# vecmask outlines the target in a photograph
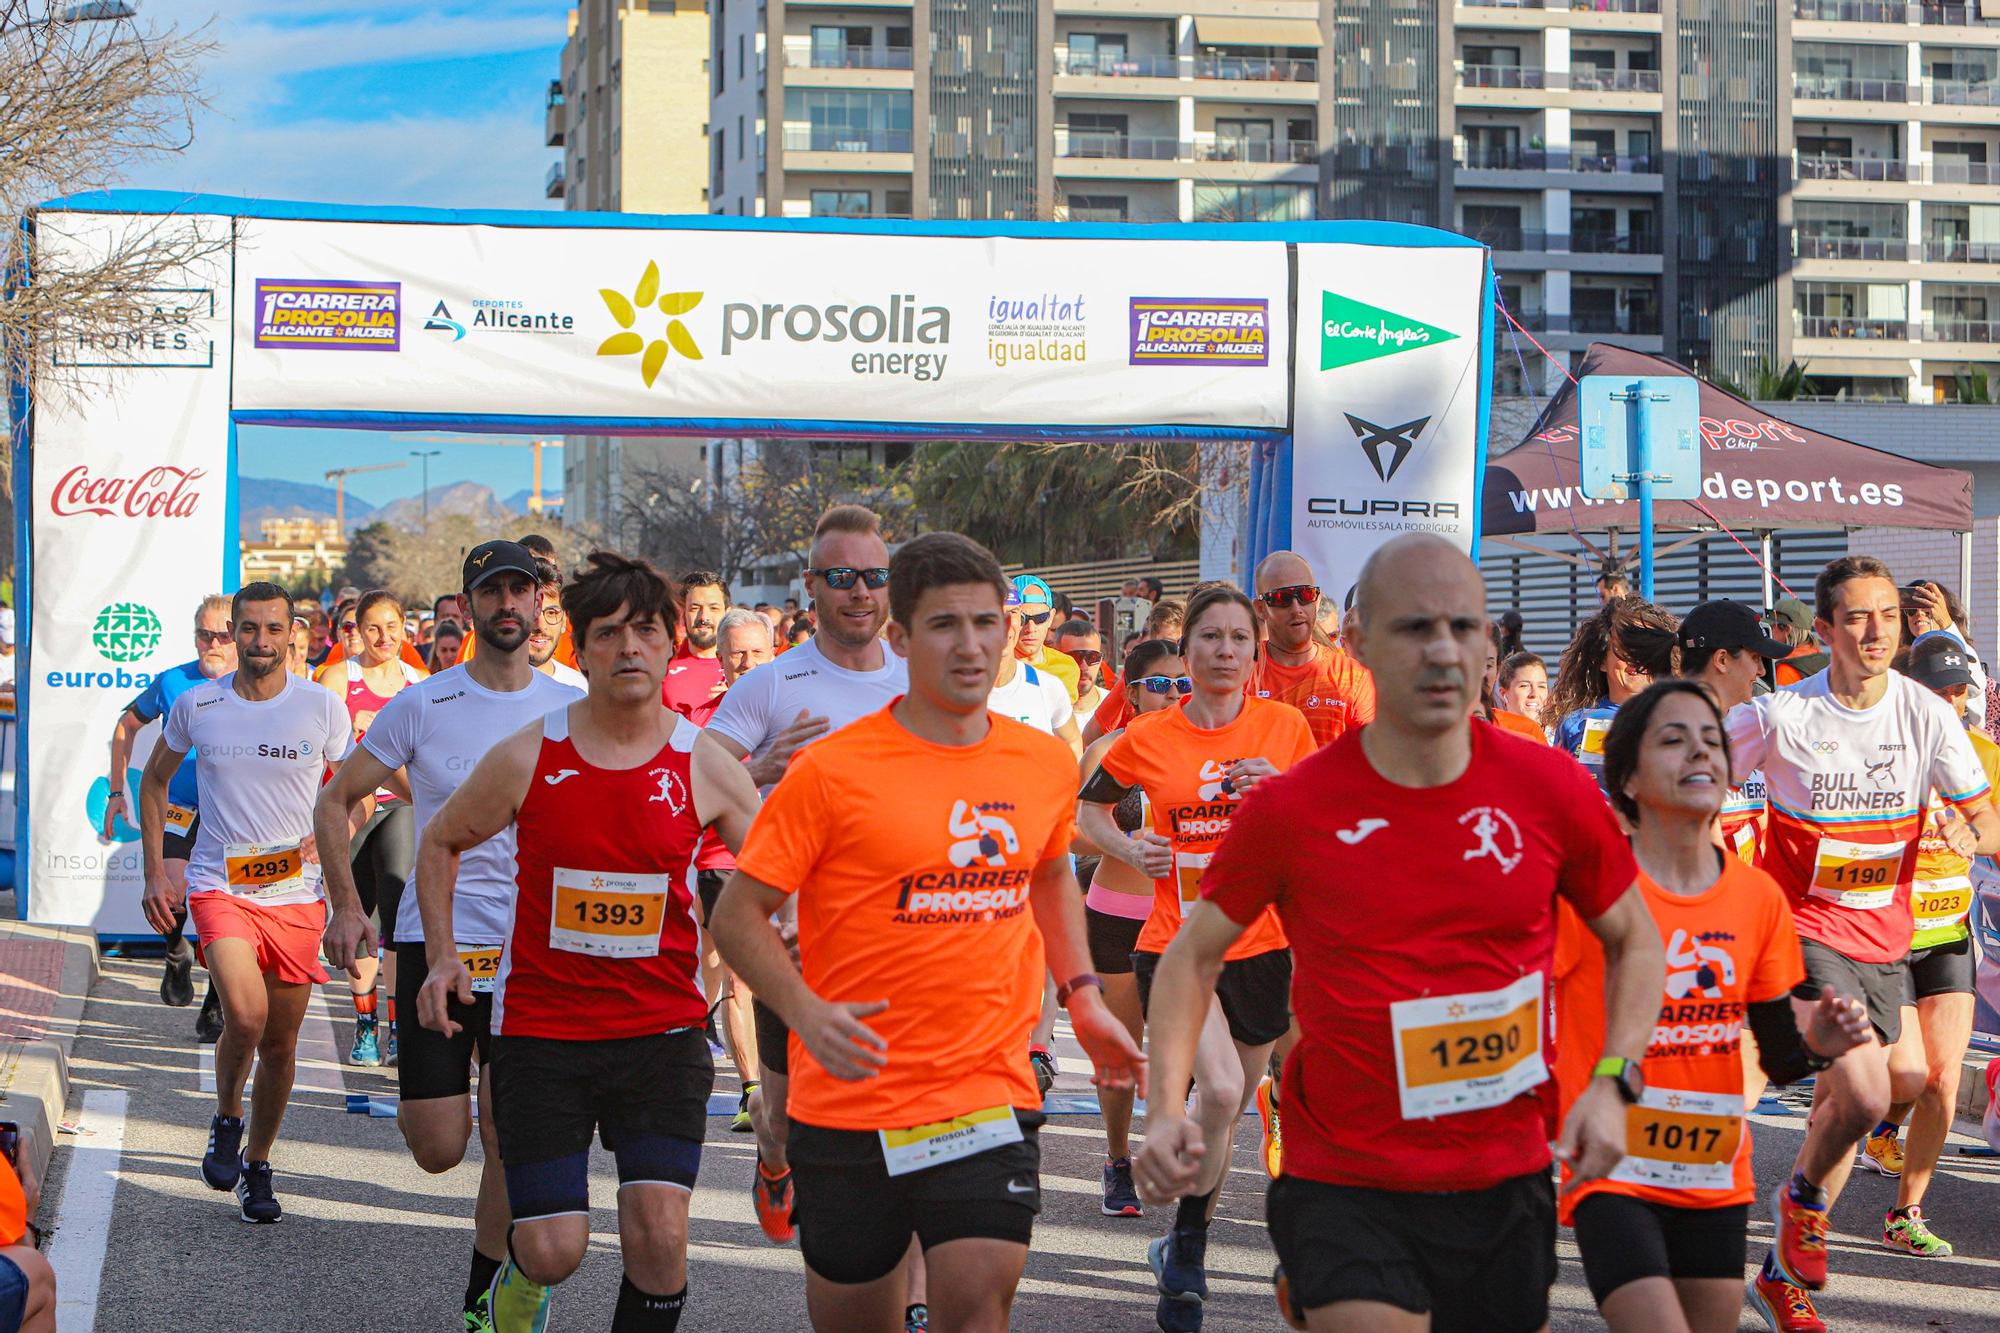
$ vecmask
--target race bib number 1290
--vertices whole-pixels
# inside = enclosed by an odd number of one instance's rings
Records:
[[[1421,1119],[1496,1106],[1547,1080],[1548,1068],[1542,1054],[1543,977],[1539,970],[1495,991],[1413,999],[1391,1004],[1390,1014],[1402,1118]]]

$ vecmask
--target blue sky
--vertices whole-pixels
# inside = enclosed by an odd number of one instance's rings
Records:
[[[219,45],[204,78],[210,106],[198,119],[193,147],[183,156],[137,165],[127,185],[266,198],[370,204],[530,209],[560,206],[542,197],[543,178],[558,152],[543,145],[543,99],[565,39],[568,3],[551,0],[144,0],[140,12],[155,22],[193,23],[202,11],[215,14],[208,32]],[[242,473],[319,483],[327,466],[406,460],[411,447],[442,448],[429,469],[432,486],[477,479],[503,497],[530,484],[530,450],[436,444],[410,436],[357,432],[245,429],[239,439]],[[418,492],[419,468],[353,477],[349,491],[378,504]],[[544,454],[546,488],[560,490],[560,452]]]

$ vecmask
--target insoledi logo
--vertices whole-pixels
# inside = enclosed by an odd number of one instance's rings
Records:
[[[1368,303],[1330,292],[1322,292],[1321,371],[1335,369],[1426,346],[1432,346],[1456,339],[1460,335]]]

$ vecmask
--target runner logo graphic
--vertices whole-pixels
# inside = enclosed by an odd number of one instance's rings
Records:
[[[1676,928],[1667,948],[1665,992],[1670,999],[1682,999],[1697,993],[1709,999],[1722,998],[1723,987],[1735,984],[1736,971],[1732,955],[1712,941],[1733,937],[1723,934],[1706,933],[1692,937],[1683,929]]]
[[[1517,826],[1506,812],[1496,807],[1480,806],[1467,811],[1457,820],[1461,827],[1467,827],[1476,841],[1474,846],[1463,853],[1462,860],[1469,861],[1489,856],[1496,861],[1504,874],[1510,874],[1522,860],[1522,839]]]
[[[949,859],[953,866],[963,868],[980,862],[993,867],[1004,866],[1009,855],[1018,854],[1020,846],[1018,837],[1010,822],[998,812],[1014,809],[1011,803],[989,802],[974,806],[962,800],[954,801],[948,824],[948,832],[956,841],[950,846]]]
[[[658,784],[658,791],[647,798],[649,803],[666,802],[669,806],[669,814],[679,816],[686,808],[686,789],[679,775],[671,769],[656,768],[648,771],[647,776],[656,780]]]
[[[1228,769],[1235,761],[1208,760],[1203,762],[1200,774],[1201,785],[1198,791],[1197,800],[1204,803],[1220,800],[1235,800],[1240,795],[1232,778],[1228,776]]]

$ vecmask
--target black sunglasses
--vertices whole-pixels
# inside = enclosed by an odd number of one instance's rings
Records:
[[[858,569],[851,567],[826,567],[822,568],[808,568],[805,572],[820,578],[831,588],[844,591],[852,588],[858,576],[870,590],[878,590],[887,585],[890,571],[885,567]]]

